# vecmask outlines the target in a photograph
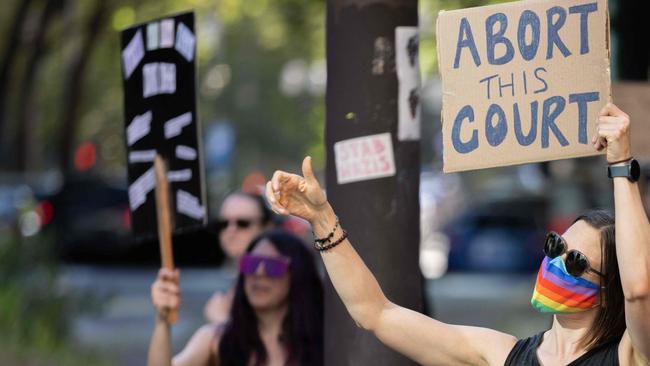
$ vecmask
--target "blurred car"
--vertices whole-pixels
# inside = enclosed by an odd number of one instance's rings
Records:
[[[74,177],[65,181],[55,193],[41,198],[39,209],[43,222],[47,222],[46,229],[54,234],[57,255],[62,259],[69,262],[105,262],[125,264],[136,263],[158,264],[160,260],[159,244],[157,240],[135,240],[131,231],[131,221],[127,188],[113,185],[96,178]],[[223,255],[218,245],[216,233],[205,228],[175,235],[173,239],[175,260],[179,264],[214,264],[222,261]]]
[[[533,272],[537,270],[542,258],[543,241],[546,231],[546,200],[541,197],[529,196],[495,201],[469,206],[465,212],[449,223],[443,231],[449,240],[450,246],[448,261],[449,271],[504,272]]]
[[[33,191],[28,185],[19,183],[17,184],[0,184],[0,230],[3,232],[8,231],[11,235],[32,236],[36,234],[40,231],[42,223],[38,214],[35,195]]]
[[[42,220],[47,223],[45,229],[54,234],[55,240],[56,252],[63,260],[109,259],[123,255],[134,245],[130,232],[130,216],[126,189],[109,185],[105,182],[94,178],[83,178],[73,177],[65,181],[57,191],[52,194],[42,197],[39,204]]]

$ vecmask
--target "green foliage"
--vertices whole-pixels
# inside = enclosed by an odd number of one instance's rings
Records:
[[[50,243],[47,238],[19,239],[3,233],[0,240],[0,346],[0,364],[33,364],[38,365],[55,364],[80,365],[101,364],[97,357],[86,351],[74,350],[70,341],[70,328],[72,317],[98,308],[92,297],[85,294],[76,294],[66,293],[57,283],[58,269],[50,254]]]
[[[227,121],[233,124],[237,135],[237,143],[230,180],[224,190],[232,188],[253,168],[270,174],[274,168],[294,163],[307,152],[314,153],[318,161],[323,161],[322,132],[324,125],[323,94],[314,95],[305,91],[293,96],[284,95],[280,90],[280,76],[287,62],[301,59],[308,67],[324,59],[325,25],[325,6],[323,1],[287,0],[280,1],[260,0],[224,0],[217,2],[196,0],[192,1],[143,1],[136,6],[130,5],[116,6],[112,16],[113,32],[103,39],[107,42],[97,50],[96,64],[104,66],[95,68],[97,77],[91,77],[102,85],[93,97],[102,113],[87,114],[84,125],[105,125],[88,129],[87,139],[101,134],[113,142],[111,146],[118,147],[116,136],[122,141],[122,105],[114,100],[121,97],[121,81],[119,77],[119,46],[117,42],[117,29],[193,8],[196,15],[196,29],[198,37],[198,82],[199,112],[204,132],[209,125],[218,121]],[[113,154],[104,162],[117,170],[124,169],[124,154],[111,148]]]
[[[310,88],[308,84],[293,94],[282,90],[281,81],[283,72],[289,64],[299,65],[310,76],[325,68],[325,0],[146,0],[138,1],[118,0],[109,2],[107,17],[90,54],[82,85],[79,126],[71,131],[62,128],[64,97],[60,91],[65,90],[70,59],[84,39],[84,30],[94,10],[102,0],[80,1],[63,0],[63,10],[47,27],[46,46],[37,73],[33,108],[34,128],[29,137],[33,141],[27,145],[34,170],[57,168],[61,149],[58,142],[63,134],[71,134],[75,137],[67,148],[72,151],[83,141],[95,141],[99,145],[97,174],[125,180],[125,150],[119,31],[130,26],[183,11],[195,10],[196,18],[198,75],[197,80],[199,115],[204,131],[213,123],[226,120],[236,128],[237,142],[233,164],[222,187],[209,187],[218,191],[231,189],[251,170],[256,169],[271,174],[275,168],[296,169],[304,154],[313,154],[317,169],[324,163],[323,133],[325,116],[323,88]],[[438,11],[503,2],[503,0],[420,0],[421,36],[421,63],[424,78],[437,72],[435,21]],[[42,7],[41,2],[33,1],[23,29],[23,36],[10,81],[13,90],[19,88],[24,61],[30,55],[28,39],[35,30],[34,20]],[[3,127],[4,139],[10,141],[17,128],[15,118],[17,107],[26,104],[10,92],[8,96],[7,126]],[[9,39],[8,28],[18,1],[0,14],[0,47]]]

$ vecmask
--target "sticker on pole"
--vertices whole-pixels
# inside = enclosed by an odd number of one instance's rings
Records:
[[[396,60],[396,66],[398,81],[398,139],[401,141],[416,140],[420,140],[420,121],[421,117],[420,96],[420,76],[418,50],[419,44],[417,27],[405,26],[401,26],[395,28]]]
[[[337,177],[338,184],[343,184],[387,177],[395,175],[395,165],[391,134],[389,132],[380,134],[361,137],[341,141],[334,143],[334,149]]]
[[[608,101],[610,94],[609,27],[606,0],[529,0],[439,13],[437,27],[439,62],[442,80],[443,106],[442,117],[444,172],[450,172],[587,156],[598,154],[591,144],[599,111]]]

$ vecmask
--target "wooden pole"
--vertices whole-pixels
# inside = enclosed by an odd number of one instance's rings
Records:
[[[160,155],[156,155],[154,162],[154,166],[156,178],[156,186],[155,190],[158,231],[161,256],[161,264],[163,268],[173,270],[174,266],[172,243],[172,226],[169,199],[169,188],[167,176],[167,170],[164,161]],[[167,320],[172,324],[176,322],[177,318],[177,311],[170,311],[167,316]]]

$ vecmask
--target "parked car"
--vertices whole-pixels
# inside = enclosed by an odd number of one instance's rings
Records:
[[[450,242],[449,260],[449,271],[515,272],[533,272],[537,270],[543,256],[542,252],[543,242],[546,231],[546,200],[541,197],[530,196],[490,202],[482,204],[469,206],[464,213],[448,224],[443,230]]]
[[[66,180],[58,191],[48,196],[42,197],[39,206],[46,217],[50,217],[46,230],[52,231],[55,237],[56,252],[62,260],[71,262],[151,263],[156,265],[160,260],[159,244],[157,240],[136,240],[131,231],[131,222],[127,188],[110,184],[97,178],[75,177]],[[216,233],[208,228],[204,228],[173,236],[175,260],[179,264],[216,264],[222,260],[223,254],[218,246]]]

